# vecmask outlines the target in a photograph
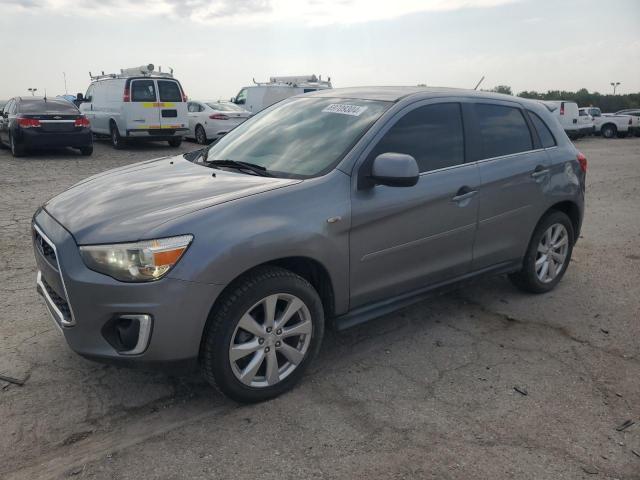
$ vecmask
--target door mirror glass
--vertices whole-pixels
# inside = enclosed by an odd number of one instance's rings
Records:
[[[419,169],[415,158],[410,155],[397,153],[384,153],[377,156],[374,160],[372,165],[370,178],[377,184],[396,187],[408,187],[416,185],[419,179]]]

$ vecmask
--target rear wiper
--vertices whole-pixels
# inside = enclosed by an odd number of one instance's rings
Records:
[[[223,160],[204,160],[204,163],[216,167],[221,167],[232,168],[240,170],[248,170],[256,174],[256,175],[268,177],[271,176],[268,172],[266,168],[260,165],[254,164],[249,162],[230,160],[227,159]]]

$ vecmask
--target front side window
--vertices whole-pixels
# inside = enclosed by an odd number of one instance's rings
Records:
[[[334,167],[389,106],[389,102],[335,98],[293,98],[271,106],[234,129],[209,148],[207,160],[229,160],[247,162],[265,167],[270,175],[295,178],[307,178],[325,173]]]
[[[591,110],[590,108],[590,114],[594,117],[601,117],[602,115],[600,109],[596,108],[592,108]]]
[[[400,119],[384,136],[370,154],[368,162],[381,153],[403,153],[413,156],[417,161],[420,172],[426,172],[464,163],[464,137],[460,103],[444,103],[420,107],[413,110]]]
[[[532,149],[533,145],[530,131],[522,113],[519,108],[490,104],[477,104],[475,106],[481,138],[482,150],[482,158],[490,158],[524,152]]]
[[[198,104],[191,102],[189,103],[188,104],[188,112],[195,113],[193,112],[198,112],[200,111],[199,106]]]
[[[176,81],[164,80],[157,80],[160,100],[162,102],[182,102],[182,94],[179,86]]]
[[[543,147],[548,148],[552,147],[556,145],[555,139],[552,134],[550,130],[546,124],[538,115],[533,112],[529,111],[529,115],[534,126],[537,132]]]
[[[88,101],[90,101],[92,100],[94,87],[93,85],[90,85],[86,92],[84,99]]]
[[[235,99],[235,103],[239,105],[243,105],[246,103],[247,95],[247,89],[242,89],[238,94]]]
[[[156,97],[155,84],[153,80],[137,80],[132,82],[132,86],[131,99],[132,102],[156,102]]]

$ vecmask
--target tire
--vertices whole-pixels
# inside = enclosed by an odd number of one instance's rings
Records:
[[[180,146],[182,144],[183,138],[181,137],[176,137],[169,140],[168,139],[168,144],[172,147],[176,148]]]
[[[119,150],[124,147],[124,142],[119,132],[116,124],[112,121],[110,124],[110,135],[111,143],[114,149]]]
[[[93,146],[89,146],[87,147],[82,147],[81,146],[80,151],[83,156],[91,156],[93,152],[94,147]]]
[[[24,156],[25,152],[25,147],[22,145],[16,144],[12,135],[10,133],[9,138],[10,147],[13,157],[20,157]]]
[[[203,336],[200,359],[203,374],[207,381],[231,399],[243,403],[255,403],[273,398],[293,388],[318,352],[324,333],[324,312],[319,295],[308,281],[290,271],[276,267],[261,267],[235,281],[220,298],[210,316]],[[276,321],[270,334],[265,322],[267,299],[279,298],[273,302]],[[232,362],[232,345],[251,344],[251,353],[239,356]],[[276,316],[282,316],[289,306],[302,304],[284,324],[278,325]],[[275,358],[275,366],[279,368],[277,376],[272,376],[273,384],[269,380],[269,365],[274,365]],[[292,329],[292,325],[304,334],[286,336],[286,331]],[[242,372],[254,371],[241,381]],[[257,335],[243,329],[248,324]],[[296,363],[288,359],[295,358]],[[247,322],[247,317],[254,322]]]
[[[195,129],[195,138],[197,143],[203,145],[207,145],[208,140],[207,139],[206,131],[204,129],[201,125],[197,125]]]
[[[609,124],[605,124],[607,125],[602,126],[601,131],[602,137],[610,139],[615,137],[617,133],[617,129],[615,125]]]
[[[508,276],[515,286],[524,291],[531,293],[545,293],[553,289],[560,281],[564,275],[570,262],[574,241],[574,229],[571,221],[565,213],[554,210],[545,215],[538,223],[529,243],[523,262],[522,269]],[[548,232],[562,232],[562,227],[567,236],[563,238],[566,243],[566,250],[564,250],[564,259],[558,270],[557,258],[561,256],[563,248],[562,242],[563,236],[559,236],[557,241],[558,247],[550,249],[551,255],[542,251],[549,242],[550,238],[546,236]],[[549,277],[554,272],[553,278],[541,278],[543,272],[548,272]],[[544,261],[542,257],[548,258],[546,271],[544,269]]]

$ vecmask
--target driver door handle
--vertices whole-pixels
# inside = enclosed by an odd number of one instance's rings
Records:
[[[455,196],[451,199],[452,202],[460,204],[462,202],[473,197],[478,193],[477,190],[473,190],[467,186],[462,186],[458,191]]]
[[[549,169],[541,165],[538,165],[531,174],[532,179],[533,178],[538,178],[543,176],[549,173]]]

